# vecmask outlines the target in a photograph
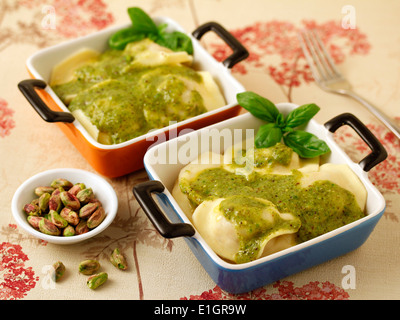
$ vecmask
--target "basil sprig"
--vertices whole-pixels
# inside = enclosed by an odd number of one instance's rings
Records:
[[[312,133],[301,130],[296,130],[297,127],[307,123],[320,109],[316,104],[312,103],[300,106],[293,110],[285,117],[277,108],[274,103],[263,97],[250,91],[237,94],[237,100],[240,105],[256,117],[268,122],[261,126],[257,132],[255,138],[255,147],[262,148],[270,147],[283,140],[286,145],[294,150],[300,157],[307,158],[311,158],[322,155],[330,151],[327,144]]]
[[[164,24],[157,26],[151,18],[141,9],[137,7],[133,7],[128,9],[128,14],[132,23],[132,26],[118,31],[109,38],[109,45],[111,49],[123,50],[128,43],[141,40],[145,38],[149,38],[160,45],[168,48],[174,51],[185,51],[189,54],[193,54],[193,49],[191,39],[190,37],[180,31],[166,32],[167,24]]]

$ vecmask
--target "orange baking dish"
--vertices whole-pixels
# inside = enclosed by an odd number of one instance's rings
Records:
[[[85,47],[102,52],[107,49],[109,37],[117,31],[127,27],[126,25],[109,28],[84,37],[66,42],[40,51],[31,56],[27,61],[27,69],[32,79],[24,80],[18,84],[19,89],[37,112],[46,122],[56,122],[59,127],[94,169],[99,173],[110,178],[124,175],[143,168],[143,156],[149,148],[161,142],[180,135],[238,115],[241,109],[236,103],[236,94],[245,91],[244,87],[231,75],[231,69],[234,65],[248,56],[248,51],[225,29],[217,23],[209,22],[197,28],[191,35],[194,51],[193,58],[195,69],[209,71],[219,86],[227,102],[225,106],[216,109],[166,127],[152,131],[146,134],[122,143],[111,145],[104,145],[93,139],[80,123],[76,119],[47,83],[48,83],[53,66],[78,50]],[[224,62],[217,62],[201,45],[199,40],[207,31],[213,31],[232,48],[233,52]],[[173,30],[185,32],[175,21],[164,17],[154,18],[156,25],[165,23]]]

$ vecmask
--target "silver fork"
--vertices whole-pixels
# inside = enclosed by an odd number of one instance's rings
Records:
[[[400,139],[400,128],[387,116],[380,111],[370,103],[360,96],[352,91],[350,84],[337,69],[332,59],[328,53],[320,38],[315,30],[307,30],[299,33],[298,35],[303,52],[316,82],[323,90],[330,92],[348,96],[354,99],[363,105],[380,120]]]

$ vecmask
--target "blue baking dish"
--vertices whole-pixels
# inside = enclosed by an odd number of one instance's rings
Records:
[[[253,261],[241,264],[230,263],[219,257],[207,244],[195,228],[172,195],[172,189],[181,169],[203,152],[208,151],[221,153],[229,146],[218,144],[202,144],[199,140],[216,130],[240,130],[257,129],[263,122],[248,113],[241,115],[167,141],[149,149],[144,158],[144,165],[150,180],[133,187],[133,192],[140,205],[161,235],[167,238],[184,237],[186,242],[196,257],[213,280],[221,289],[231,293],[241,293],[250,291],[329,260],[359,248],[367,239],[383,214],[385,209],[385,201],[382,195],[368,179],[368,171],[379,163],[386,159],[387,153],[379,141],[359,119],[349,113],[342,114],[321,125],[312,119],[304,129],[315,134],[329,145],[331,151],[322,161],[332,163],[347,164],[355,173],[363,183],[367,191],[366,216],[356,221],[312,239]],[[353,162],[348,156],[336,143],[333,138],[333,132],[343,125],[350,125],[370,148],[372,152],[358,163]],[[169,155],[175,153],[184,147],[193,146],[194,153],[182,160]],[[286,114],[298,106],[290,103],[277,104],[279,111]]]

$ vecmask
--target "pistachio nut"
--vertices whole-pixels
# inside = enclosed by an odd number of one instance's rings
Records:
[[[78,192],[86,188],[85,184],[81,183],[77,183],[68,190],[70,193],[76,196]]]
[[[128,267],[126,260],[124,256],[120,251],[118,248],[115,248],[112,253],[110,257],[110,261],[113,265],[119,269],[124,270],[126,270]]]
[[[95,197],[94,197],[88,202],[91,203],[96,203],[100,206],[102,206],[102,204],[100,200]]]
[[[94,194],[92,188],[86,188],[78,192],[76,196],[78,200],[82,203],[86,203],[90,201],[94,196]]]
[[[35,188],[34,192],[39,198],[43,193],[47,193],[51,194],[54,190],[54,188],[49,186],[42,186]]]
[[[53,224],[50,220],[46,219],[43,219],[39,221],[38,225],[41,232],[49,235],[60,235],[61,231],[57,227],[57,226]]]
[[[49,200],[49,210],[53,210],[59,212],[60,212],[61,208],[62,208],[62,204],[60,196],[61,191],[58,189],[57,189],[53,191]]]
[[[38,205],[41,212],[46,212],[49,207],[49,202],[51,195],[48,193],[44,193],[39,197],[38,201]]]
[[[81,208],[79,212],[79,217],[84,219],[89,218],[92,214],[93,213],[98,209],[100,204],[98,203],[89,203],[81,207]]]
[[[51,210],[49,213],[50,219],[53,224],[59,228],[62,228],[60,229],[67,227],[68,223],[57,211]]]
[[[54,271],[53,278],[53,279],[56,283],[57,282],[64,276],[65,272],[66,269],[64,264],[60,261],[58,261],[53,264]]]
[[[38,216],[40,215],[40,211],[39,206],[35,204],[30,203],[25,205],[24,205],[23,209],[25,213],[29,215],[30,216]]]
[[[89,277],[87,281],[87,284],[90,289],[96,289],[100,286],[104,284],[107,280],[108,278],[108,274],[104,272],[102,272],[97,274],[96,274]]]
[[[60,196],[61,200],[64,205],[65,206],[70,208],[75,211],[79,210],[80,208],[80,203],[76,196],[73,195],[67,191],[64,191],[60,193]]]
[[[78,224],[77,226],[76,224],[75,231],[77,235],[83,234],[89,231],[89,228],[88,228],[86,220],[80,220]]]
[[[79,272],[86,275],[90,275],[94,274],[98,271],[100,267],[100,263],[96,260],[83,260],[79,265]]]
[[[60,215],[61,217],[65,219],[68,223],[74,226],[76,226],[79,222],[79,217],[77,213],[69,208],[65,207],[61,210]]]
[[[90,217],[87,221],[87,225],[89,229],[92,229],[98,226],[104,219],[106,215],[103,207],[99,207]]]
[[[69,225],[63,229],[63,236],[68,237],[70,236],[74,236],[75,234],[75,230],[73,226],[71,225]]]
[[[36,229],[39,229],[39,224],[40,220],[44,219],[43,217],[35,216],[28,216],[27,219],[28,223],[33,227]]]
[[[70,181],[67,180],[62,178],[58,178],[58,179],[53,180],[51,184],[51,187],[56,188],[62,187],[65,191],[66,190],[70,189],[73,185]]]

